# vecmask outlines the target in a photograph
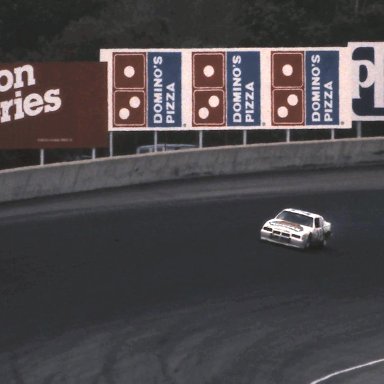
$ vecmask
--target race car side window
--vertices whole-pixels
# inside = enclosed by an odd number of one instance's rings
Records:
[[[315,218],[315,228],[320,228],[320,219],[319,218]]]

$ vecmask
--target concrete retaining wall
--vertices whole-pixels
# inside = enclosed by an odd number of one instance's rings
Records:
[[[32,167],[4,171],[0,171],[0,202],[108,188],[118,187],[145,183],[201,176],[240,174],[289,169],[336,167],[374,163],[384,163],[384,138],[372,138],[368,139],[352,139],[331,141],[298,142],[286,144],[276,144],[252,145],[245,147],[238,146],[207,149],[182,151],[144,155],[118,157],[88,161]]]

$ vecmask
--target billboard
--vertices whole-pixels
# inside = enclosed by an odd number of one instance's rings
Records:
[[[181,52],[121,52],[113,55],[111,72],[112,76],[109,90],[109,96],[112,100],[112,107],[110,115],[111,121],[111,126],[118,128],[151,128],[164,127],[171,128],[180,127],[182,119],[181,114]]]
[[[227,96],[228,100],[227,115],[227,126],[233,126],[245,127],[260,126],[261,122],[260,91],[261,82],[260,63],[260,52],[256,51],[229,51],[227,54],[227,61],[229,68],[227,71],[227,81],[228,87]]]
[[[292,48],[176,49],[101,49],[100,60],[108,63],[108,130],[159,130],[207,129],[211,130],[236,129],[319,128],[351,128],[351,120],[348,48]]]
[[[384,121],[384,42],[354,42],[349,44],[352,72],[351,76],[352,92],[352,106],[353,120],[360,121],[373,121],[375,120]]]
[[[106,97],[107,89],[105,80],[107,69],[105,63],[74,62],[69,63],[52,62],[48,63],[16,63],[0,64],[0,149],[89,148],[104,147],[108,146]]]
[[[148,54],[148,93],[153,96],[148,98],[148,125],[153,128],[164,126],[173,127],[181,126],[182,117],[181,114],[181,54],[178,52],[165,52],[160,55],[153,52]]]
[[[191,70],[193,81],[192,89],[193,93],[192,99],[192,127],[213,128],[218,127],[229,128],[227,127],[238,128],[260,126],[260,51],[242,51],[228,50],[221,52],[206,52],[192,51],[192,66]],[[188,72],[183,76],[188,77]],[[191,111],[190,107],[186,112]],[[187,121],[188,116],[184,116]]]
[[[347,48],[288,48],[268,49],[264,61],[264,73],[272,78],[267,79],[262,98],[266,109],[270,111],[270,122],[267,115],[264,119],[267,126],[279,128],[351,128],[350,85]]]

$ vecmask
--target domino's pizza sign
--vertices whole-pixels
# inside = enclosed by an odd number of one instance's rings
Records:
[[[108,61],[108,82],[109,130],[145,130],[149,128],[155,129],[180,127],[182,118],[181,87],[181,53],[164,51],[116,50],[102,50],[103,61]]]
[[[353,119],[359,121],[384,120],[384,42],[367,42],[361,43],[349,43],[352,71],[351,77],[352,83],[352,103]]]
[[[221,51],[198,51],[192,52],[192,127],[211,127],[244,128],[260,126],[260,52],[255,50],[225,50]]]
[[[309,128],[322,127],[343,127],[349,119],[345,111],[342,119],[340,112],[341,77],[340,54],[339,49],[320,50],[272,50],[270,54],[271,62],[271,127],[305,127]]]
[[[109,49],[101,50],[100,60],[108,63],[108,130],[194,130],[309,128],[351,128],[349,73],[348,48],[223,48],[219,49]]]
[[[260,88],[261,84],[260,63],[260,51],[229,51],[227,54],[227,80],[228,88],[227,92],[228,104],[228,112],[227,114],[228,126],[241,126],[245,127],[256,126],[260,126],[261,117],[260,104]]]
[[[192,52],[192,104],[193,118],[192,125],[195,127],[222,127],[226,125],[226,79],[225,75],[226,69],[225,62],[225,52]]]
[[[181,52],[148,52],[148,98],[149,102],[148,109],[149,127],[181,127]]]
[[[306,119],[307,126],[316,125],[320,125],[324,126],[331,125],[339,125],[340,121],[339,106],[340,102],[339,98],[340,92],[340,56],[339,51],[308,51],[305,53],[306,63],[306,82],[307,86],[306,97],[307,114]]]
[[[112,90],[113,104],[113,122],[115,127],[144,127],[147,123],[146,119],[147,99],[147,62],[146,53],[117,53],[113,55],[113,86]]]

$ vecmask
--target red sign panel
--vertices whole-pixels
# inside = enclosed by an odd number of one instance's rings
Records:
[[[272,53],[272,125],[304,125],[305,120],[304,85],[304,52],[295,52],[277,51]]]
[[[226,108],[225,75],[226,71],[225,66],[225,54],[221,52],[210,53],[208,52],[196,52],[192,54],[193,98],[193,127],[210,126],[224,126],[226,123]]]
[[[103,63],[74,62],[70,63],[24,63],[0,64],[0,149],[51,148],[92,148],[108,146],[107,123],[107,66]]]
[[[120,53],[113,56],[113,80],[114,85],[113,90],[113,109],[114,125],[118,127],[142,127],[146,126],[146,113],[147,109],[146,104],[147,97],[146,96],[147,89],[146,74],[146,53]]]

